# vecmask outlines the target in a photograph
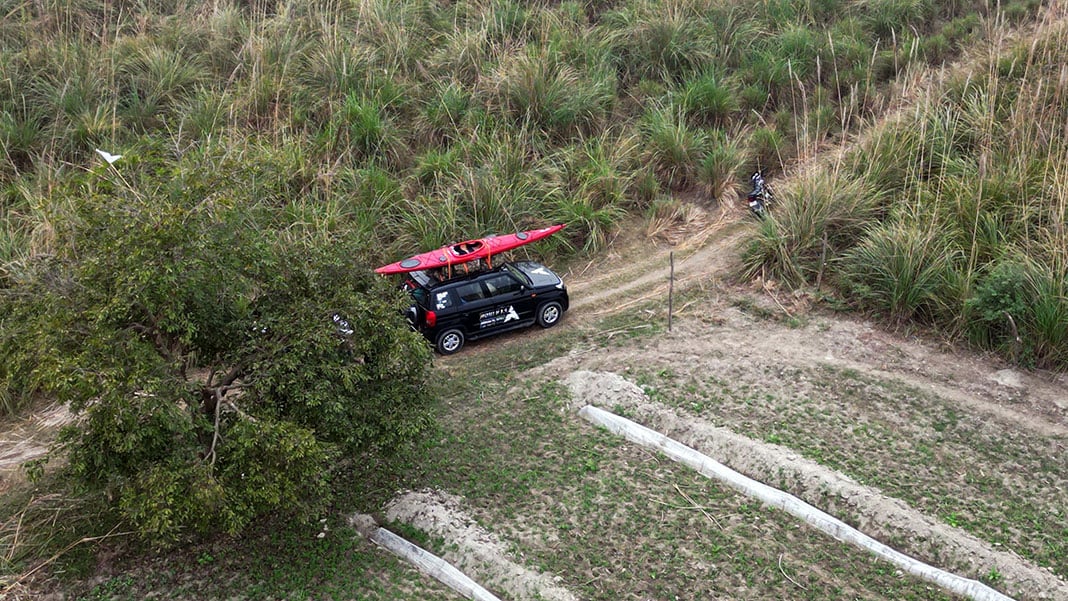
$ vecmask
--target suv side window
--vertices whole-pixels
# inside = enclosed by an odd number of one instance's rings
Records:
[[[488,278],[484,281],[487,289],[491,296],[496,296],[509,294],[520,291],[523,286],[516,279],[505,273],[501,273]]]
[[[485,296],[481,287],[478,281],[473,281],[456,287],[456,291],[460,298],[464,302],[472,302],[484,298]]]
[[[452,307],[456,304],[455,296],[452,290],[444,289],[446,290],[436,290],[432,292],[433,300],[433,310],[438,311]]]

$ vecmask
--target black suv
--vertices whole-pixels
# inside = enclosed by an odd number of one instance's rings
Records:
[[[562,279],[546,267],[536,262],[522,261],[502,265],[494,269],[463,275],[442,281],[425,271],[410,272],[404,284],[415,302],[406,313],[413,327],[423,334],[443,356],[459,351],[467,340],[472,340],[536,324],[546,328],[556,325],[569,305],[568,293]]]

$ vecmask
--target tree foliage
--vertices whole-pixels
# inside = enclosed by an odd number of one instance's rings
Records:
[[[343,235],[344,229],[300,232],[278,214],[291,209],[257,201],[239,187],[187,185],[212,179],[198,167],[154,161],[149,157],[127,166],[129,174],[110,169],[88,173],[62,192],[66,197],[51,220],[60,242],[51,258],[36,260],[1,283],[2,363],[16,367],[0,372],[6,388],[52,395],[68,403],[80,418],[60,435],[70,474],[85,487],[105,492],[144,534],[160,543],[207,531],[237,532],[264,512],[313,510],[329,496],[330,464],[338,458],[395,452],[428,426],[425,372],[430,360],[427,345],[408,328],[399,309],[400,294],[372,272],[358,250],[366,244]]]

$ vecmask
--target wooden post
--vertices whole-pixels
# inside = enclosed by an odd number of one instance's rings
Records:
[[[668,310],[668,331],[670,332],[672,328],[673,306],[673,293],[674,271],[674,267],[673,250],[669,254],[670,269],[669,278],[669,287]]]
[[[828,240],[826,230],[823,235],[822,246],[819,270],[817,276],[816,288],[820,291],[823,274],[826,262],[826,256]]]

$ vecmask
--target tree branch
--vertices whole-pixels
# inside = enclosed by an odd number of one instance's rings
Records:
[[[212,440],[209,450],[206,457],[210,457],[210,463],[213,467],[217,456],[216,449],[217,444],[220,439],[220,431],[219,433],[221,400],[223,394],[226,394],[218,387],[213,389],[214,403],[214,422]]]
[[[231,401],[227,401],[227,405],[236,413],[241,417],[249,421],[255,423],[259,421],[256,418],[246,413],[239,408],[236,404]]]

